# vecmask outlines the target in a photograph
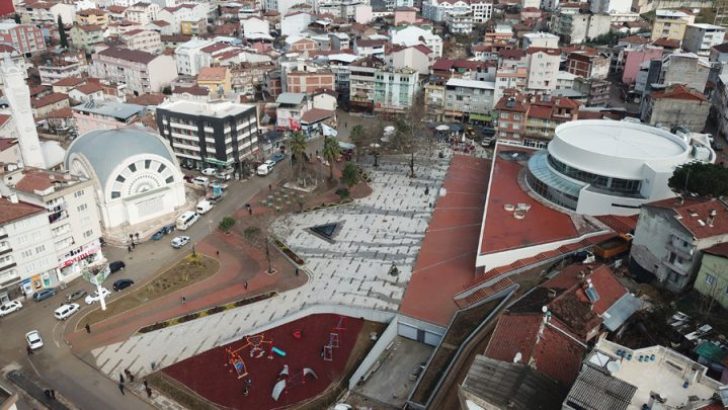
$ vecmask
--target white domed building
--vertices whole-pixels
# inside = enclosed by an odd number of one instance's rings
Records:
[[[101,222],[106,231],[124,229],[127,233],[147,233],[164,223],[185,205],[186,200],[183,176],[171,148],[161,137],[139,128],[128,127],[119,129],[91,131],[75,139],[68,149],[64,161],[64,167],[73,174],[93,178]]]
[[[668,198],[675,195],[666,184],[677,166],[696,160],[715,162],[715,154],[707,141],[701,141],[686,135],[677,135],[655,127],[624,121],[594,120],[580,120],[562,124],[556,128],[554,137],[546,149],[531,156],[528,163],[526,181],[531,190],[548,203],[584,215],[632,215],[638,213],[642,204]]]

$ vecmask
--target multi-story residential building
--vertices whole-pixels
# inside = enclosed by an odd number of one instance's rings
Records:
[[[36,2],[26,2],[24,7],[18,7],[17,11],[20,16],[22,24],[32,24],[36,26],[41,26],[47,23],[56,24],[59,16],[61,17],[63,21],[69,24],[73,22],[76,11],[75,5],[61,2],[55,2],[38,1]]]
[[[200,69],[205,66],[209,66],[209,54],[202,51],[205,48],[214,44],[213,41],[195,38],[178,46],[175,50],[175,58],[177,71],[181,75],[197,75]]]
[[[96,206],[93,186],[90,179],[36,168],[26,167],[3,173],[2,178],[2,185],[16,195],[21,203],[29,204],[44,209],[53,246],[49,250],[54,252],[56,264],[54,275],[51,275],[51,284],[67,283],[79,277],[87,267],[98,264],[104,260],[100,245],[101,229],[99,214]]]
[[[253,16],[241,21],[240,23],[242,27],[243,35],[246,39],[254,35],[265,34],[270,34],[270,23],[266,20]]]
[[[102,102],[92,100],[82,104],[72,107],[72,111],[79,135],[81,135],[96,130],[103,130],[121,128],[128,126],[140,119],[144,111],[144,107],[140,105],[117,102],[106,101]]]
[[[290,93],[301,93],[312,94],[316,91],[322,89],[335,90],[335,80],[333,71],[319,68],[311,70],[311,66],[307,66],[307,69],[303,71],[297,69],[286,72],[286,90]]]
[[[171,30],[176,34],[181,32],[181,28],[182,22],[197,22],[201,20],[206,20],[210,9],[210,4],[206,3],[185,3],[172,7],[166,7],[158,11],[156,19],[165,21],[172,26]]]
[[[466,12],[460,13],[451,12],[447,13],[444,21],[447,27],[449,32],[453,34],[469,34],[473,30],[474,22],[473,18],[471,14]]]
[[[607,80],[602,80],[590,78],[575,77],[572,89],[577,92],[583,97],[581,99],[586,106],[607,106],[610,100],[611,92],[611,82]]]
[[[37,67],[42,85],[49,86],[61,79],[72,77],[80,77],[87,72],[88,68],[85,57],[72,54],[58,57],[46,61]]]
[[[92,76],[126,84],[127,92],[137,95],[152,92],[160,92],[164,86],[168,85],[177,77],[177,73],[174,60],[170,55],[155,55],[141,51],[114,47],[110,47],[93,55],[93,62],[89,70]]]
[[[282,16],[284,16],[281,20],[281,35],[290,37],[293,36],[299,36],[306,30],[308,26],[314,19],[313,15],[311,13],[303,11],[294,11]]]
[[[570,44],[580,44],[600,36],[608,33],[611,28],[611,17],[607,14],[595,14],[581,7],[584,3],[570,3],[561,5],[557,11],[552,15],[551,22],[551,31],[555,34],[559,35],[564,41]]]
[[[712,96],[713,104],[713,111],[717,124],[719,134],[724,136],[728,134],[728,73],[725,73],[718,76],[718,80],[716,85],[716,89]]]
[[[594,13],[606,13],[610,14],[627,13],[631,12],[632,0],[595,0],[590,3],[590,10]]]
[[[394,70],[385,69],[383,70],[377,70],[374,77],[375,83],[373,105],[375,111],[384,112],[401,112],[409,108],[414,102],[415,95],[419,90],[419,73],[413,69],[405,68],[406,69]]]
[[[425,0],[422,6],[422,13],[425,18],[437,22],[446,22],[448,14],[466,14],[471,16],[474,23],[478,24],[483,23],[491,18],[493,9],[493,3],[479,0]]]
[[[39,119],[45,118],[52,112],[69,107],[69,100],[67,94],[59,93],[52,93],[39,97],[31,98],[31,105],[34,118]]]
[[[105,28],[108,26],[109,20],[107,13],[103,10],[96,8],[91,8],[78,11],[75,17],[75,22],[82,26],[89,25],[100,25]]]
[[[527,88],[528,72],[528,68],[524,66],[519,66],[511,68],[501,68],[496,71],[494,98],[493,96],[494,104],[501,100],[501,99],[506,92],[506,90],[524,90]]]
[[[663,55],[663,48],[646,44],[634,48],[628,49],[624,51],[624,61],[622,79],[623,84],[633,84],[635,81],[641,65],[646,62],[654,60],[661,60]]]
[[[56,270],[58,263],[47,211],[42,207],[18,201],[17,193],[9,193],[0,198],[0,266],[0,300],[7,301],[31,294],[42,289],[53,287],[56,283]]]
[[[161,40],[161,36],[159,32],[153,30],[136,29],[125,32],[121,37],[121,41],[127,49],[143,51],[152,54],[158,54],[162,52],[163,48]]]
[[[609,73],[610,67],[610,58],[594,49],[589,49],[585,50],[579,50],[569,53],[566,62],[566,71],[583,78],[606,79]]]
[[[687,290],[700,266],[702,250],[728,241],[728,206],[720,199],[687,198],[677,197],[642,205],[634,234],[630,255],[629,267],[632,274],[641,279],[656,279],[663,286],[669,290],[676,292]]]
[[[641,109],[641,120],[651,125],[672,129],[673,127],[680,126],[694,132],[703,132],[711,108],[711,104],[704,94],[681,84],[669,86],[663,90],[654,89],[643,99]]]
[[[495,110],[497,114],[497,139],[516,144],[539,148],[545,148],[553,137],[556,127],[560,124],[578,119],[579,103],[571,99],[562,97],[554,98],[547,96],[536,96],[515,94],[503,96],[496,105]]]
[[[385,52],[385,47],[389,42],[384,39],[359,39],[355,41],[353,49],[356,54],[360,57],[369,57],[367,56],[383,57]]]
[[[226,67],[202,67],[197,77],[197,85],[208,89],[211,96],[227,95],[232,90],[231,79],[231,71]]]
[[[553,91],[556,86],[561,56],[560,49],[540,48],[533,47],[526,50],[527,56],[528,75],[527,90],[539,93]]]
[[[427,25],[416,26],[410,25],[412,26],[405,26],[393,27],[390,32],[391,43],[395,45],[412,46],[419,44],[423,44],[431,50],[434,58],[438,58],[442,57],[443,47],[443,42],[441,37],[433,33],[432,27]]]
[[[276,127],[280,129],[291,130],[300,130],[302,127],[301,121],[305,113],[312,109],[311,101],[305,93],[291,93],[283,92],[276,97]]]
[[[126,9],[124,14],[126,19],[143,26],[148,24],[153,21],[157,20],[160,11],[160,7],[158,4],[152,3],[139,2],[132,5]]]
[[[180,163],[202,168],[212,166],[234,169],[239,173],[249,171],[248,162],[259,152],[258,142],[259,126],[256,106],[224,101],[207,102],[175,101],[159,105],[156,112],[156,119],[159,132],[169,143]]]
[[[385,53],[385,61],[389,67],[396,69],[411,68],[416,70],[422,75],[428,74],[432,63],[432,51],[425,46],[420,44],[420,45],[406,47],[397,45],[388,48]]]
[[[722,44],[724,40],[726,29],[723,27],[710,24],[689,24],[686,28],[682,44],[684,50],[695,53],[700,56],[709,56],[713,47]]]
[[[99,25],[85,25],[81,26],[76,24],[69,31],[70,38],[74,48],[83,50],[90,54],[94,50],[95,46],[103,43],[105,30],[103,26]]]
[[[495,82],[490,82],[456,78],[450,78],[445,85],[444,112],[445,117],[457,118],[464,121],[491,121],[490,115],[495,103],[494,104]]]
[[[527,49],[531,47],[550,48],[558,48],[559,38],[557,35],[549,33],[539,32],[534,33],[525,33],[522,37],[522,48]]]
[[[661,9],[663,10],[656,10],[655,19],[652,24],[651,38],[653,41],[660,38],[664,38],[677,41],[682,42],[687,26],[694,23],[695,16],[684,11]]]
[[[710,75],[711,65],[706,59],[698,57],[695,53],[685,53],[675,52],[664,57],[662,62],[660,75],[658,83],[666,85],[679,84],[683,84],[690,88],[697,90],[701,92],[705,90],[708,79]]]
[[[192,20],[182,21],[180,24],[180,33],[183,35],[196,36],[201,35],[206,33],[207,23],[207,18],[202,18],[198,20]]]
[[[371,57],[358,60],[349,64],[349,82],[350,88],[349,93],[349,99],[350,107],[355,110],[361,110],[372,111],[373,107],[375,82],[375,73],[381,68],[383,68],[383,63],[379,60]]]
[[[706,297],[712,299],[719,304],[725,309],[728,309],[728,243],[722,243],[702,250],[702,255],[701,264],[693,287],[697,292]]]
[[[0,22],[0,42],[6,43],[12,45],[20,54],[35,54],[46,50],[46,46],[44,40],[43,35],[40,29],[33,25],[27,24],[18,24],[11,20],[5,20]]]

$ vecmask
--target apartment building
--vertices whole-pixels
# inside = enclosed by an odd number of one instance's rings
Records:
[[[103,26],[99,25],[80,25],[76,24],[69,30],[69,36],[74,48],[83,50],[88,53],[90,53],[94,50],[95,46],[103,43],[105,30]]]
[[[608,33],[611,29],[611,16],[608,14],[596,14],[582,7],[587,3],[570,3],[561,5],[557,11],[551,16],[551,31],[555,34],[559,35],[566,43],[573,44],[581,44],[587,41]]]
[[[99,25],[105,28],[108,26],[109,20],[107,13],[103,10],[96,8],[91,8],[78,11],[75,16],[75,22],[82,26],[89,25]]]
[[[224,96],[232,90],[231,80],[231,73],[229,69],[225,67],[202,67],[197,77],[197,86],[208,89],[211,96],[218,96],[221,92]]]
[[[445,85],[444,112],[445,117],[457,118],[463,121],[490,121],[490,115],[494,105],[495,82],[490,82],[456,78],[450,78]]]
[[[213,166],[231,168],[243,173],[248,163],[259,152],[258,142],[259,126],[256,106],[235,103],[227,101],[204,102],[186,101],[174,101],[159,105],[156,111],[157,125],[160,135],[168,141],[180,163],[199,168]]]
[[[609,73],[610,67],[610,58],[606,55],[600,53],[595,49],[587,49],[574,51],[568,54],[566,62],[566,71],[583,78],[606,79]]]
[[[158,4],[152,3],[139,2],[132,5],[125,10],[124,15],[127,20],[143,26],[157,20],[160,11],[160,7]]]
[[[554,135],[555,129],[560,124],[578,119],[580,104],[570,98],[519,94],[504,95],[497,103],[495,108],[497,121],[497,139],[512,143],[537,148],[545,148]]]
[[[443,47],[443,42],[441,37],[433,33],[432,27],[427,25],[419,25],[417,26],[412,25],[406,26],[393,27],[390,31],[391,44],[405,46],[414,46],[422,43],[432,51],[433,58],[438,58],[442,57]]]
[[[473,22],[477,24],[483,23],[491,18],[493,10],[493,3],[479,0],[431,0],[423,2],[422,13],[424,18],[437,22],[446,22],[448,14],[465,14],[471,16]]]
[[[42,32],[39,28],[30,24],[18,24],[11,20],[0,21],[0,42],[6,43],[12,45],[20,54],[35,54],[46,50],[46,47]]]
[[[170,55],[155,55],[142,51],[114,47],[110,47],[95,54],[89,71],[92,76],[126,84],[127,92],[137,95],[152,92],[160,92],[162,88],[168,85],[177,77],[177,73],[174,60]]]
[[[311,95],[318,90],[324,89],[329,90],[335,90],[335,80],[333,72],[325,69],[307,70],[301,71],[303,70],[294,69],[294,70],[286,72],[286,90],[290,93],[305,93]]]
[[[528,71],[527,89],[537,93],[541,93],[553,91],[556,87],[557,79],[561,57],[561,53],[559,49],[543,48],[532,47],[526,50],[526,55]]]
[[[92,100],[82,104],[72,107],[72,112],[77,128],[79,136],[95,130],[100,130],[122,128],[132,124],[140,119],[144,111],[144,107],[140,105],[108,101],[100,102]]]
[[[710,56],[712,47],[722,44],[724,41],[726,29],[720,26],[709,24],[689,24],[686,29],[682,45],[684,50],[690,52],[697,54],[699,56]]]
[[[121,40],[125,47],[131,50],[137,50],[153,54],[160,54],[164,48],[161,41],[161,36],[159,32],[153,30],[135,29],[126,32],[121,36]]]
[[[388,66],[394,69],[412,68],[419,72],[419,74],[424,75],[429,73],[432,62],[432,51],[424,45],[421,44],[409,47],[396,45],[390,47],[386,50],[384,59]]]
[[[408,109],[414,102],[415,95],[419,89],[419,73],[415,70],[407,68],[399,70],[385,69],[376,70],[374,78],[374,95],[373,104],[375,112],[402,112]]]
[[[641,120],[645,123],[652,125],[671,129],[676,126],[681,126],[693,132],[703,132],[711,107],[710,102],[703,93],[687,87],[681,84],[678,84],[661,89],[653,89],[642,102],[641,111]]]
[[[83,270],[90,266],[98,264],[104,260],[100,245],[101,231],[100,220],[95,202],[94,188],[91,180],[66,173],[55,172],[37,168],[26,167],[2,174],[2,185],[16,195],[20,202],[44,209],[53,245],[51,249],[54,253],[56,260],[55,272],[51,277],[51,284],[67,283],[81,276]]]
[[[682,42],[688,25],[693,24],[696,16],[684,11],[662,9],[656,11],[655,18],[652,24],[651,40],[655,40],[663,38]]]
[[[158,11],[156,19],[165,21],[171,25],[171,31],[176,34],[181,33],[181,26],[183,22],[196,22],[202,20],[206,20],[210,9],[210,4],[206,3],[185,3],[172,7],[166,7]]]
[[[349,72],[349,101],[352,109],[356,110],[373,111],[375,80],[375,76],[376,72],[383,68],[383,63],[379,60],[371,57],[358,60],[352,63],[348,66]]]

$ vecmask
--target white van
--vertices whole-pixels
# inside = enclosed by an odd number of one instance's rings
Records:
[[[211,209],[213,205],[208,201],[203,199],[203,200],[199,201],[196,207],[196,212],[201,215],[206,213]]]
[[[257,175],[261,176],[265,176],[269,174],[272,170],[272,166],[266,162],[258,167],[257,170]]]
[[[207,177],[203,177],[197,176],[199,177],[195,177],[192,179],[192,183],[195,185],[206,187],[209,185],[209,180]]]
[[[176,221],[176,228],[179,230],[186,230],[199,219],[199,213],[191,211],[187,211],[178,217]]]

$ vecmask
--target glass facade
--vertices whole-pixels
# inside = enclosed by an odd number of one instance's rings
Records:
[[[575,211],[577,206],[580,190],[586,186],[586,184],[580,184],[569,180],[562,177],[551,170],[547,161],[548,151],[542,151],[535,154],[529,159],[528,166],[528,171],[526,180],[530,188],[536,193],[549,201],[566,208]]]
[[[613,178],[595,174],[575,168],[563,163],[551,156],[547,154],[548,163],[554,170],[566,176],[589,184],[598,190],[614,194],[620,196],[640,196],[641,180],[632,180]]]

